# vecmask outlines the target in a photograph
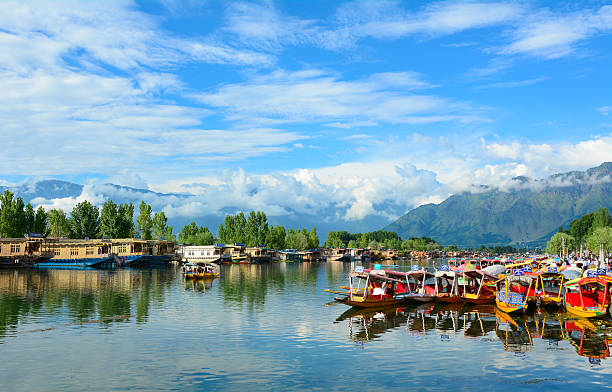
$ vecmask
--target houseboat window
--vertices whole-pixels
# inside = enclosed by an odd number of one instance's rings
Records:
[[[77,256],[78,254],[78,248],[71,248],[70,251],[70,255],[73,256]]]
[[[54,256],[59,256],[61,253],[60,249],[54,249],[53,252]]]
[[[19,253],[20,251],[20,245],[11,245],[11,253]]]

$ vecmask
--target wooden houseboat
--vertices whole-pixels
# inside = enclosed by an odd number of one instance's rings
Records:
[[[45,238],[39,235],[34,235],[21,238],[6,238],[0,239],[0,268],[10,268],[30,266],[40,262],[45,262],[54,256],[44,246]]]
[[[225,246],[221,243],[216,245],[205,245],[201,246],[193,245],[188,245],[182,246],[180,252],[182,262],[197,264],[204,263],[220,263],[225,260],[231,260],[231,254],[225,254],[224,251]]]

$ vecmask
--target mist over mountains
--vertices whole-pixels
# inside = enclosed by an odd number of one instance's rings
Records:
[[[606,162],[599,166],[585,171],[575,171],[552,175],[539,181],[526,177],[517,177],[503,187],[492,189],[484,187],[482,192],[468,192],[452,195],[441,203],[423,205],[414,209],[387,226],[385,230],[397,231],[402,238],[413,236],[428,236],[443,244],[456,244],[463,247],[471,247],[483,245],[521,245],[525,243],[532,245],[543,245],[560,226],[567,226],[570,221],[587,213],[596,211],[601,207],[612,208],[612,163]]]
[[[360,219],[343,219],[343,213],[347,207],[334,203],[318,206],[316,212],[308,213],[296,200],[295,207],[285,204],[282,213],[278,214],[263,207],[271,224],[288,227],[317,227],[320,238],[324,239],[329,230],[346,230],[352,232],[366,232],[381,229],[395,231],[403,238],[428,236],[443,244],[455,244],[465,247],[485,245],[514,245],[526,243],[533,245],[542,245],[562,225],[567,226],[570,221],[586,213],[594,212],[601,207],[612,208],[612,163],[604,163],[600,166],[583,171],[573,171],[538,179],[521,176],[496,187],[477,185],[470,187],[471,191],[452,195],[439,204],[426,204],[411,210],[393,222],[388,216],[370,214]],[[232,200],[223,189],[210,188],[205,199],[201,195],[186,193],[162,193],[140,188],[97,182],[82,185],[60,180],[45,180],[11,186],[0,186],[0,190],[9,189],[27,202],[47,208],[60,208],[69,212],[76,203],[87,200],[100,205],[110,198],[118,203],[132,202],[138,204],[142,200],[151,205],[154,211],[164,210],[176,232],[191,221],[208,227],[215,233],[226,214],[232,214],[249,209]],[[215,206],[205,204],[216,202]],[[256,189],[249,192],[262,192]]]

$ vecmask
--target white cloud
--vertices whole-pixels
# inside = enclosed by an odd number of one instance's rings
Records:
[[[380,122],[403,123],[422,123],[448,121],[472,121],[483,120],[478,117],[478,112],[465,103],[456,102],[434,95],[417,94],[412,91],[432,87],[414,72],[380,73],[359,80],[343,81],[336,75],[319,70],[308,70],[292,72],[280,70],[270,74],[258,76],[245,83],[227,84],[210,93],[201,94],[196,98],[213,108],[225,109],[227,118],[234,120],[241,119],[268,118],[289,121],[328,121],[332,119],[345,119],[347,124],[370,124]]]
[[[610,112],[612,112],[612,106],[602,106],[597,109],[601,114],[605,116],[609,115]]]
[[[500,51],[504,54],[527,54],[548,59],[552,59],[566,56],[575,51],[578,43],[599,34],[609,33],[612,29],[612,6],[606,5],[596,11],[590,10],[582,10],[577,12],[564,14],[556,14],[544,11],[537,12],[532,16],[525,19],[515,31],[511,33],[512,42]]]

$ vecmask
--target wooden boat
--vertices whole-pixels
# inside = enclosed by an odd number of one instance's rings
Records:
[[[470,269],[457,272],[456,271],[457,277],[461,279],[458,283],[461,289],[461,293],[459,295],[460,299],[466,302],[476,304],[486,304],[494,302],[495,298],[495,293],[492,287],[497,279],[496,277],[480,270],[474,269]]]
[[[460,303],[462,302],[459,296],[459,289],[458,280],[454,271],[448,271],[449,267],[443,269],[434,273],[435,278],[434,295],[436,301],[447,303]]]
[[[427,281],[435,276],[434,275],[424,270],[412,270],[412,271],[405,273],[410,291],[406,294],[406,298],[411,301],[421,303],[434,301],[435,297],[435,286]],[[399,275],[403,273],[398,273]]]
[[[342,295],[342,297],[335,298],[335,300],[351,306],[360,307],[378,307],[392,305],[398,305],[406,302],[406,294],[410,288],[405,278],[401,279],[396,271],[362,269],[364,268],[358,268],[349,274],[349,284],[348,291],[342,292],[338,291],[324,290],[328,292]],[[356,278],[357,284],[353,284]],[[405,275],[404,272],[399,274]]]
[[[516,270],[514,274],[506,276],[496,282],[496,291],[495,298],[496,306],[502,311],[506,313],[511,313],[519,310],[526,311],[530,301],[534,301],[536,297],[536,292],[531,288],[535,286],[539,276],[532,274],[529,275],[522,271]]]
[[[186,279],[208,279],[218,277],[219,273],[217,269],[213,264],[207,263],[202,263],[197,265],[190,263],[186,263],[183,268],[183,272]]]
[[[612,288],[612,277],[604,275],[598,276],[597,271],[593,270],[594,273],[590,276],[567,282],[565,286],[567,290],[564,297],[564,303],[567,311],[579,316],[588,318],[591,317],[600,317],[605,316],[610,306],[610,300]]]
[[[564,287],[563,285],[565,281],[564,275],[560,273],[558,267],[546,267],[546,269],[539,272],[535,288],[537,299],[540,305],[545,306],[562,306],[564,297]]]

